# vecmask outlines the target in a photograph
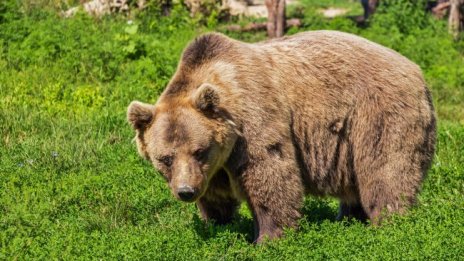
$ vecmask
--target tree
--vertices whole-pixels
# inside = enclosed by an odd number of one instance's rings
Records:
[[[285,14],[285,4],[286,6],[285,0],[265,0],[265,4],[268,11],[267,31],[269,38],[279,37],[283,36],[285,28],[286,19]]]
[[[448,24],[450,33],[452,33],[455,38],[458,36],[459,32],[463,30],[464,26],[464,0],[450,0],[451,4],[450,8],[449,19]]]
[[[367,20],[369,16],[373,14],[376,10],[377,6],[378,6],[379,2],[378,0],[361,0],[361,3],[363,7],[364,11],[364,20]]]

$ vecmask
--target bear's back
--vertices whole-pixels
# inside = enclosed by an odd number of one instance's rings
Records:
[[[254,64],[263,68],[278,88],[285,88],[285,96],[290,96],[288,101],[297,104],[301,101],[305,105],[331,100],[334,102],[333,106],[339,106],[342,102],[347,105],[356,103],[361,100],[375,99],[379,106],[391,107],[401,100],[405,105],[420,110],[417,105],[424,102],[428,104],[426,85],[420,68],[414,63],[395,51],[360,37],[346,33],[334,31],[310,31],[278,39],[257,43],[251,45],[256,57],[260,57],[261,61]]]
[[[303,77],[308,73],[318,74],[323,77],[327,76],[325,80],[334,81],[329,78],[338,78],[350,84],[357,84],[368,85],[376,82],[388,80],[387,85],[391,85],[396,86],[395,81],[399,81],[404,86],[405,81],[411,81],[410,88],[416,88],[419,82],[423,82],[423,77],[420,68],[414,63],[405,57],[393,50],[355,35],[336,31],[323,30],[305,32],[275,40],[266,41],[255,44],[256,48],[261,50],[265,56],[274,56],[277,63],[282,62],[284,66],[275,66],[276,68],[291,71],[298,71]],[[289,64],[294,66],[285,66]],[[307,71],[299,70],[300,68]]]

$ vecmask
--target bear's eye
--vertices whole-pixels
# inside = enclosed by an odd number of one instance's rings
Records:
[[[207,158],[208,154],[208,149],[200,148],[202,149],[197,149],[193,154],[194,158],[198,161],[200,162],[204,162]]]
[[[167,155],[165,156],[161,156],[163,157],[158,158],[158,161],[165,165],[166,167],[170,167],[172,164],[173,160],[173,156]]]

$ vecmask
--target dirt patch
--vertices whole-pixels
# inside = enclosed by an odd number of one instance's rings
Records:
[[[323,9],[319,10],[320,13],[325,17],[329,18],[333,18],[337,16],[340,16],[345,14],[350,10],[346,9],[340,8],[335,8],[329,7],[331,8]]]

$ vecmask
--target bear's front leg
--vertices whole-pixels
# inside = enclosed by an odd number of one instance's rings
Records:
[[[229,179],[226,173],[222,168],[212,179],[209,183],[208,189],[202,197],[196,202],[201,214],[202,219],[206,221],[212,221],[218,224],[226,224],[231,222],[233,217],[237,210],[239,203],[237,199],[233,195],[230,185]]]
[[[271,239],[281,237],[284,227],[294,228],[297,226],[297,222],[301,215],[300,210],[303,204],[304,190],[299,170],[296,165],[291,159],[282,157],[286,155],[283,153],[278,155],[273,155],[267,160],[253,162],[245,171],[242,176],[242,185],[248,201],[249,206],[253,212],[255,227],[255,242],[259,243],[267,238]]]

